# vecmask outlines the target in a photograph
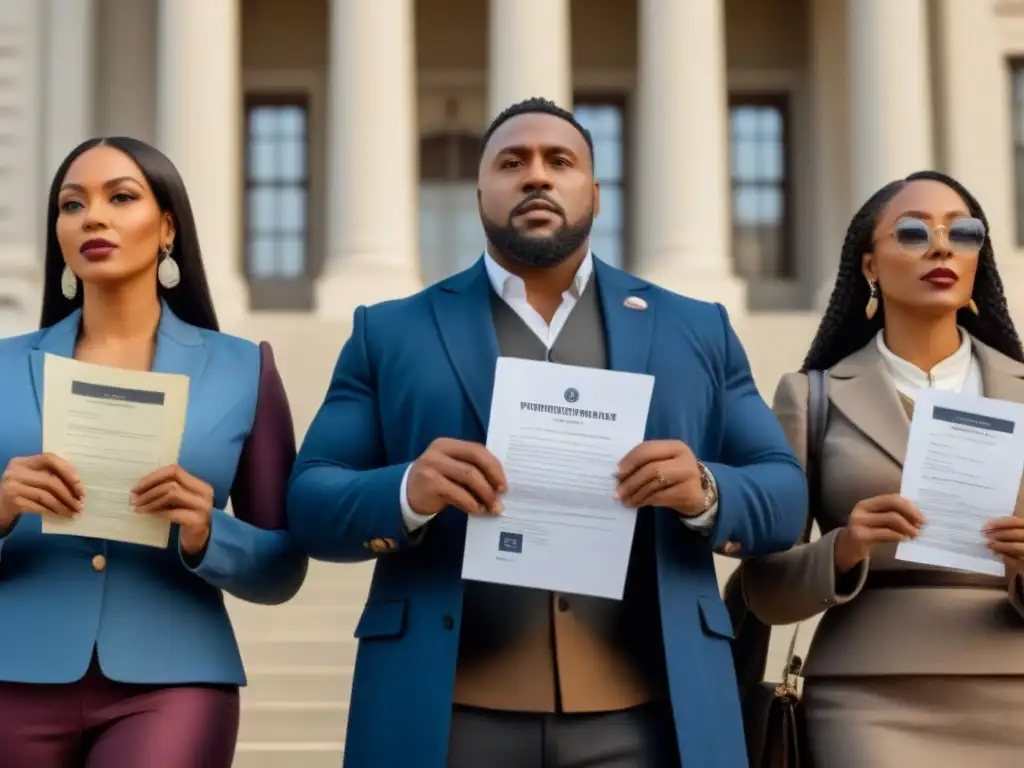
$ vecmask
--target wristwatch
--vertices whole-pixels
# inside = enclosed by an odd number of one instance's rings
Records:
[[[699,462],[697,464],[700,479],[701,487],[704,492],[704,503],[702,513],[704,513],[711,509],[718,501],[718,490],[717,483],[713,475],[703,463]]]

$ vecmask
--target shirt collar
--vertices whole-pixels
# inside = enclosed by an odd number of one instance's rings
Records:
[[[484,261],[487,274],[493,289],[500,296],[505,299],[518,297],[525,298],[526,294],[525,283],[521,278],[511,273],[495,261],[492,256],[484,251]],[[582,294],[588,283],[593,271],[593,261],[592,254],[589,250],[579,267],[572,283],[566,293],[574,299],[578,299]]]
[[[960,328],[961,345],[951,356],[940,362],[929,372],[924,372],[916,366],[896,356],[886,345],[881,329],[876,336],[876,345],[891,375],[896,379],[916,387],[953,391],[960,391],[969,376],[973,357],[970,336]]]

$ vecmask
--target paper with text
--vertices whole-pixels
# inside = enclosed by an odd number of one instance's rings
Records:
[[[85,363],[54,355],[46,355],[44,367],[43,450],[66,459],[78,472],[85,487],[85,507],[74,520],[47,513],[42,516],[42,533],[85,536],[163,548],[169,544],[170,523],[158,516],[137,514],[131,506],[130,491],[138,482],[153,471],[177,463],[184,432],[190,380],[184,375],[132,371]]]
[[[637,512],[612,499],[618,484],[615,474],[617,463],[644,438],[654,381],[652,376],[509,358],[498,358],[486,446],[502,463],[508,482],[503,515],[468,518],[463,569],[465,579],[616,599],[622,599]]]
[[[1024,469],[1024,404],[922,388],[917,394],[902,477],[901,494],[918,506],[927,521],[916,540],[899,544],[895,553],[898,560],[998,576],[1004,576],[1005,568],[1001,559],[987,548],[981,529],[991,519],[1013,515]]]

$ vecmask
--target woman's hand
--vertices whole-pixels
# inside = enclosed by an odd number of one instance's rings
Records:
[[[917,537],[920,528],[925,522],[923,515],[912,503],[898,494],[885,494],[861,501],[854,507],[847,524],[839,533],[835,547],[835,561],[837,570],[846,573],[868,558],[875,544],[907,541]]]
[[[190,555],[199,555],[209,541],[214,492],[211,486],[189,474],[178,466],[174,465],[157,470],[141,480],[132,492],[132,502],[137,512],[159,516],[179,525],[179,540],[183,551]]]
[[[9,529],[21,514],[50,512],[70,519],[83,509],[84,488],[78,475],[68,462],[55,455],[47,453],[28,457],[12,458],[0,479],[0,534]]]
[[[1024,519],[1016,517],[1002,517],[990,521],[983,529],[983,533],[988,540],[988,548],[1004,558],[1004,562],[1011,573],[1024,574]]]

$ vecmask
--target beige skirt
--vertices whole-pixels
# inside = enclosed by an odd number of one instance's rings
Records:
[[[803,696],[807,732],[815,768],[1024,768],[1024,727],[1020,724],[1024,705],[1024,677],[909,676],[860,678],[813,678],[806,681]]]

